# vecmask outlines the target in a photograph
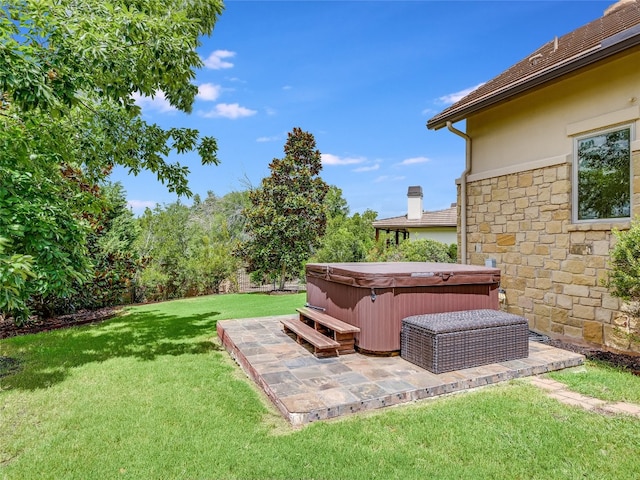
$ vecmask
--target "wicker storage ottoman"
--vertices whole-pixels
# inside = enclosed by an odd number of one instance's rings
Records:
[[[401,335],[401,357],[408,361],[437,374],[454,370],[474,367],[499,362],[528,357],[528,340],[529,332],[527,320],[523,317],[496,310],[485,309],[410,316],[402,320]]]

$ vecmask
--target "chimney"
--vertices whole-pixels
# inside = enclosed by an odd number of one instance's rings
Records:
[[[421,186],[409,186],[407,195],[408,199],[407,220],[419,220],[422,218],[423,208],[423,194]]]

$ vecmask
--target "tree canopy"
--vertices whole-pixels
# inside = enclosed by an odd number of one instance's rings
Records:
[[[245,210],[246,228],[249,239],[242,243],[237,252],[247,263],[249,271],[258,272],[272,279],[279,278],[279,287],[283,290],[287,276],[297,276],[315,248],[319,245],[326,228],[326,211],[323,203],[329,187],[319,175],[322,168],[320,151],[316,149],[316,143],[313,135],[296,127],[289,134],[284,148],[285,156],[281,159],[274,159],[269,166],[272,175],[263,179],[260,187],[249,192],[250,206]]]
[[[142,120],[140,108],[135,105],[134,95],[164,95],[171,105],[185,112],[190,112],[198,89],[192,82],[202,61],[196,51],[202,35],[210,35],[223,7],[219,0],[111,0],[8,0],[0,10],[0,236],[4,238],[5,259],[30,257],[33,275],[22,282],[21,298],[63,296],[73,292],[74,286],[92,277],[94,266],[89,254],[87,238],[100,227],[100,216],[110,202],[101,191],[115,165],[124,166],[132,175],[147,169],[171,190],[180,195],[191,195],[187,182],[188,167],[168,161],[168,154],[197,151],[203,164],[216,164],[216,140],[210,137],[200,137],[198,130],[183,128],[165,129]]]

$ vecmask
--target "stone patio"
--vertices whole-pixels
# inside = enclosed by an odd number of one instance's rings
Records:
[[[311,422],[414,401],[566,368],[582,365],[585,359],[582,355],[533,341],[529,342],[529,357],[521,359],[439,374],[434,374],[406,361],[399,356],[383,357],[370,356],[357,353],[330,358],[316,358],[311,352],[284,333],[280,318],[296,318],[295,314],[281,317],[268,317],[218,321],[217,326],[218,337],[224,347],[245,372],[263,391],[292,425],[301,425]]]

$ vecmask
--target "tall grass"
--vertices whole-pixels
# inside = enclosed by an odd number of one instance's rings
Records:
[[[245,294],[197,298],[131,308],[127,314],[101,324],[1,340],[1,354],[21,360],[21,369],[3,378],[0,394],[0,475],[7,479],[254,479],[308,479],[541,478],[634,479],[640,469],[640,421],[631,417],[598,415],[560,404],[526,383],[515,382],[461,395],[295,428],[289,426],[214,340],[217,320],[292,313],[304,303],[304,295],[267,296]]]

